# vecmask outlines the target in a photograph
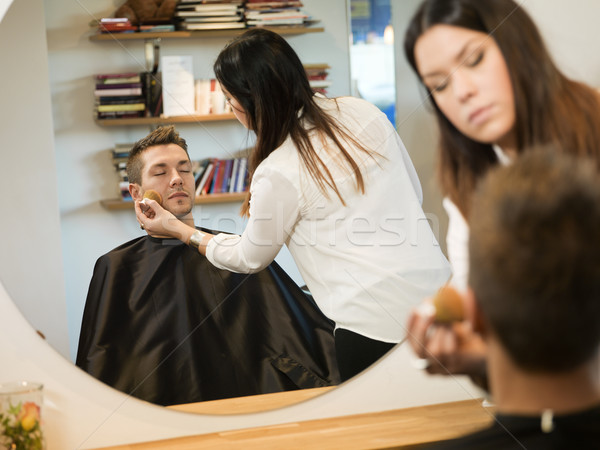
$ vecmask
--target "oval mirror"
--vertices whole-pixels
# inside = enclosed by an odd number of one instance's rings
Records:
[[[32,8],[29,2],[18,0],[12,6],[4,0],[0,4],[0,13],[6,11],[5,19],[0,24],[0,57],[9,63],[0,73],[0,81],[11,88],[4,91],[0,116],[3,134],[5,173],[0,179],[0,188],[3,193],[2,248],[0,263],[0,314],[4,324],[0,329],[2,377],[38,380],[45,385],[48,437],[58,448],[93,447],[328,417],[397,408],[465,398],[466,387],[451,380],[432,381],[408,364],[410,356],[404,347],[398,346],[385,358],[359,376],[321,396],[281,409],[250,414],[237,414],[226,416],[184,414],[148,404],[109,388],[69,363],[73,358],[82,309],[95,258],[137,234],[139,230],[126,213],[108,214],[98,205],[109,173],[104,167],[109,161],[98,155],[98,149],[110,148],[115,142],[115,134],[94,125],[87,114],[93,108],[88,75],[103,71],[115,53],[93,46],[86,38],[88,13],[68,0],[46,3],[46,18],[40,0]],[[48,71],[48,60],[60,66],[67,57],[72,58],[73,77]],[[325,25],[332,30],[334,41],[345,47],[348,26]],[[318,7],[321,2],[305,0],[308,7],[324,18],[332,16]],[[112,1],[93,2],[103,14],[115,7]],[[347,56],[331,55],[330,65],[347,66]],[[97,243],[108,230],[120,230],[109,242]],[[304,36],[312,48],[320,49],[320,37]],[[137,133],[116,132],[125,141],[135,140]],[[336,11],[346,8],[344,1],[336,0]],[[34,330],[43,330],[47,340],[42,340]],[[81,55],[86,55],[87,64],[81,64]],[[81,73],[79,66],[93,66]],[[44,46],[46,31],[50,48]],[[80,165],[87,169],[80,174]]]
[[[113,13],[115,2],[109,0],[86,6],[65,1],[61,4],[47,4],[45,14],[32,15],[22,1],[14,2],[1,26],[7,42],[12,39],[20,45],[3,48],[3,57],[15,61],[25,52],[29,55],[18,70],[4,75],[11,84],[26,83],[36,94],[29,108],[30,121],[40,124],[37,134],[30,138],[30,151],[7,155],[13,167],[56,168],[42,171],[20,193],[35,200],[44,191],[43,204],[28,209],[18,195],[7,201],[17,213],[5,224],[6,228],[30,235],[22,221],[30,223],[41,246],[31,247],[31,252],[21,252],[16,240],[7,246],[7,254],[17,254],[18,258],[6,259],[2,264],[12,276],[3,277],[9,291],[19,299],[19,307],[32,323],[60,353],[75,361],[84,306],[96,259],[111,249],[142,234],[131,210],[113,211],[104,209],[99,203],[114,192],[116,185],[109,149],[117,142],[132,142],[148,133],[147,126],[102,128],[94,124],[91,116],[94,104],[90,80],[94,74],[116,70],[122,67],[137,68],[143,55],[143,42],[99,44],[88,39],[90,20]],[[293,44],[308,61],[326,61],[333,68],[331,76],[338,80],[329,94],[339,95],[349,91],[348,69],[348,51],[339,52],[334,43],[344,42],[348,31],[347,14],[330,15],[329,8],[345,12],[349,7],[345,0],[337,0],[324,7],[317,2],[307,2],[305,8],[324,20],[322,25],[328,32],[289,36]],[[196,125],[181,126],[180,132],[188,141],[192,159],[198,159],[209,152],[245,147],[247,135],[236,122]],[[239,203],[196,207],[194,212],[197,222],[212,228],[240,232],[243,225],[237,215]],[[163,53],[183,53],[200,46],[196,61],[207,66],[199,72],[205,71],[228,37],[207,40],[171,40],[163,45]],[[284,254],[278,259],[297,282],[302,283],[289,256]],[[35,32],[21,33],[22,25],[36,20],[38,25]],[[14,128],[24,135],[30,124],[25,116]],[[36,74],[36,80],[23,80],[20,73]],[[35,44],[42,41],[45,27],[48,48]],[[32,272],[36,274],[34,284],[28,278]],[[39,71],[39,65],[47,66],[47,71]],[[3,180],[9,190],[10,177]],[[280,390],[287,390],[288,386],[275,386]],[[327,384],[336,385],[334,376]],[[37,255],[35,250],[41,247],[44,251]],[[122,391],[134,392],[130,386]],[[53,189],[48,186],[58,186],[58,193]],[[50,79],[49,90],[44,81]],[[51,110],[53,121],[47,120]],[[286,360],[276,363],[283,367]],[[182,399],[175,403],[187,403]]]

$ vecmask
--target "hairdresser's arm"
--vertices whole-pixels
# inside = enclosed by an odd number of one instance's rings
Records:
[[[450,199],[446,198],[443,201],[443,206],[447,213],[449,218],[449,225],[446,240],[448,255],[452,270],[452,276],[450,283],[460,292],[466,292],[468,282],[469,264],[468,248],[469,234],[469,227],[464,217],[456,205]]]
[[[137,219],[141,226],[150,236],[164,238],[176,238],[185,243],[190,244],[190,239],[197,230],[193,227],[184,223],[178,219],[170,212],[165,209],[158,203],[154,200],[148,199],[144,199],[144,201],[135,201],[134,206]],[[199,232],[201,237],[200,241],[195,241],[198,245],[198,250],[201,254],[205,254],[207,243],[215,236],[209,233]]]
[[[213,235],[201,232],[202,237],[197,250],[204,255],[217,267],[235,272],[246,273],[256,272],[268,266],[274,259],[288,238],[299,216],[298,191],[292,183],[277,171],[262,170],[256,173],[253,179],[251,191],[250,219],[242,236],[226,234]],[[188,245],[196,229],[183,223],[153,200],[146,199],[145,204],[136,201],[135,207],[138,220],[150,235],[158,237],[175,237]]]
[[[210,241],[206,249],[206,256],[215,266],[236,272],[247,273],[257,272],[271,263],[287,240],[299,216],[299,197],[297,188],[279,172],[267,170],[261,170],[256,172],[253,178],[251,192],[250,218],[242,236],[235,235],[219,234]]]
[[[469,322],[454,323],[450,326],[434,324],[431,308],[421,306],[411,312],[408,323],[408,340],[416,355],[428,361],[427,371],[431,373],[446,374],[468,374],[479,386],[486,387],[485,367],[486,345],[481,336],[473,331]],[[444,199],[444,205],[450,220],[447,238],[447,245],[450,262],[453,270],[453,275],[450,283],[461,292],[466,291],[469,266],[468,255],[468,242],[469,230],[466,221],[456,206],[450,200]],[[424,304],[431,303],[427,299]]]

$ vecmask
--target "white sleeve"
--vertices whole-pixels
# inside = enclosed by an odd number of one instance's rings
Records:
[[[206,250],[206,256],[212,264],[219,268],[241,273],[253,273],[261,270],[271,263],[287,240],[294,227],[299,215],[299,204],[298,189],[285,177],[281,173],[267,169],[256,172],[252,179],[251,190],[250,217],[247,225],[241,236],[236,235],[220,234],[210,240]]]
[[[456,205],[450,199],[446,198],[442,201],[449,218],[449,223],[446,241],[449,260],[452,270],[452,277],[449,283],[462,292],[466,292],[468,283],[469,265],[468,247],[469,235],[469,227],[464,217]]]

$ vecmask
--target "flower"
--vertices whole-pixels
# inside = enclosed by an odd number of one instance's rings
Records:
[[[20,450],[41,450],[45,448],[45,444],[42,430],[40,420],[41,413],[40,408],[35,402],[31,402],[19,403],[16,405],[9,404],[8,410],[0,411],[0,448]]]
[[[22,407],[16,419],[21,423],[21,427],[26,431],[29,431],[36,425],[40,418],[40,409],[38,405],[33,402],[26,402]]]

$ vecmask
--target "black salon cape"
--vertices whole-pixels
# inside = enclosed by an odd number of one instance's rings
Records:
[[[84,310],[76,364],[94,377],[123,392],[156,404],[169,405],[332,385],[340,382],[335,357],[332,322],[323,315],[314,303],[275,262],[259,273],[247,275],[217,269],[202,255],[177,240],[145,236],[126,243],[99,258],[95,266]]]
[[[490,427],[466,436],[426,447],[432,450],[570,450],[600,450],[600,404],[588,409],[568,414],[554,415],[552,422],[553,426],[551,432],[544,432],[541,428],[541,416],[525,416],[498,414],[494,417],[494,422]]]

